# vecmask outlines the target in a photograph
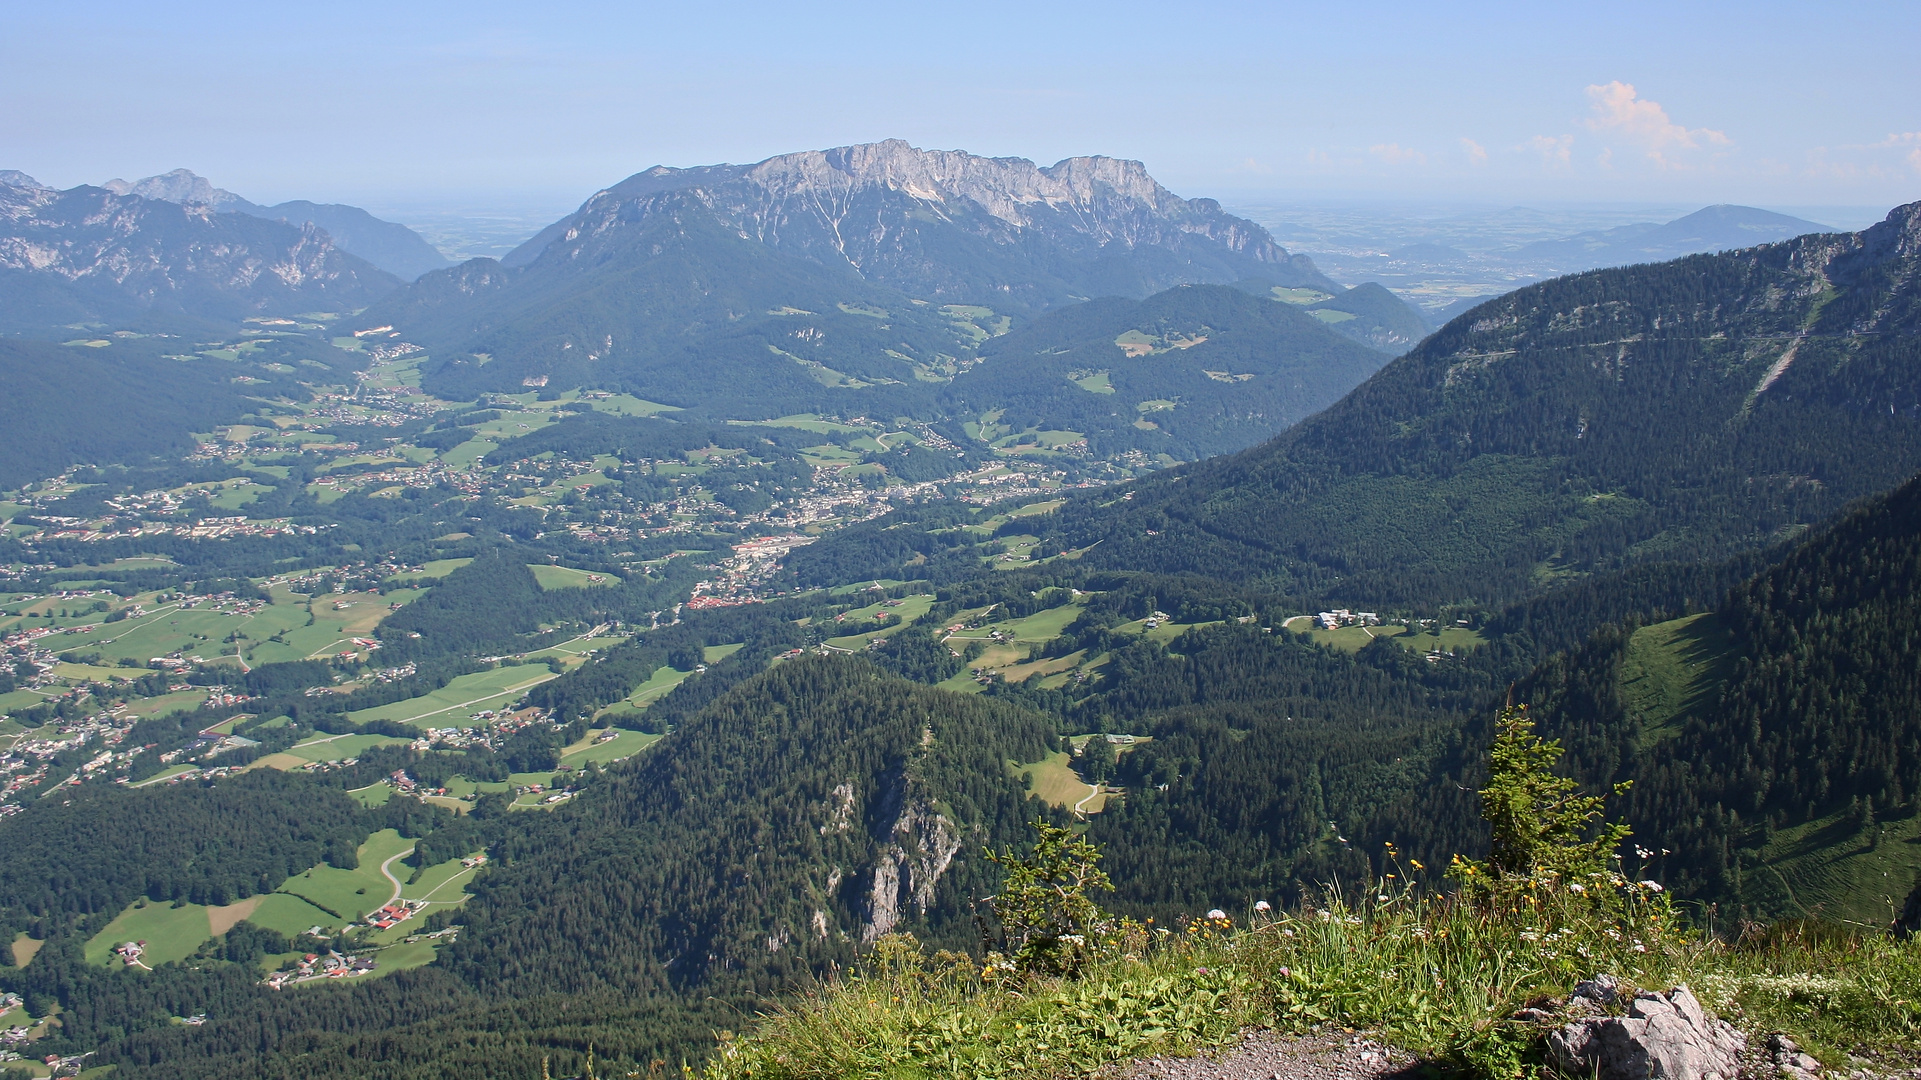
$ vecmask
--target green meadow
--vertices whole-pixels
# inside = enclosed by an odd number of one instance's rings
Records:
[[[378,719],[420,724],[424,727],[466,726],[471,713],[486,710],[498,710],[513,703],[529,688],[557,676],[543,667],[531,665],[507,665],[455,678],[441,688],[423,696],[361,710],[348,714],[352,721],[359,724]]]

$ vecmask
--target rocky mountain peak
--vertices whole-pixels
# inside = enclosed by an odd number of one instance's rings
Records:
[[[183,168],[132,182],[116,179],[107,181],[100,186],[117,195],[128,195],[185,205],[208,206],[219,212],[245,212],[255,205],[235,193],[214,187],[209,180]]]
[[[553,267],[593,267],[611,252],[653,246],[637,238],[652,222],[684,220],[682,215],[708,216],[727,233],[821,264],[845,267],[867,280],[927,299],[1039,309],[1096,294],[1144,296],[1176,284],[1233,282],[1253,278],[1339,290],[1306,260],[1282,250],[1258,224],[1227,214],[1211,199],[1184,200],[1156,182],[1141,162],[1096,156],[1069,158],[1045,168],[1025,159],[916,148],[904,140],[893,140],[778,155],[755,164],[648,169],[590,197],[576,213],[547,228],[500,261],[508,268],[527,267],[546,257]]]
[[[922,150],[896,138],[880,142],[780,155],[747,168],[742,175],[776,198],[810,195],[845,196],[876,189],[899,191],[934,204],[959,199],[973,201],[995,217],[1019,226],[1029,223],[1026,208],[1039,204],[1055,208],[1089,208],[1105,193],[1160,213],[1183,203],[1152,179],[1141,162],[1101,157],[1070,158],[1044,169],[1023,158],[988,158],[960,151]]]
[[[7,169],[0,171],[0,187],[20,188],[34,190],[47,190],[45,186],[23,171]]]

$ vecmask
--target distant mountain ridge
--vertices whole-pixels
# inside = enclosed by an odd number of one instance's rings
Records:
[[[134,182],[117,179],[107,181],[100,187],[119,195],[128,195],[192,206],[207,206],[222,214],[239,213],[298,225],[312,223],[327,231],[336,245],[403,279],[412,280],[453,263],[409,227],[382,220],[360,208],[342,204],[321,204],[299,199],[269,206],[258,205],[185,169],[178,169]]]
[[[1176,284],[1228,282],[1259,275],[1283,285],[1332,285],[1306,259],[1286,253],[1258,225],[1225,213],[1213,199],[1182,200],[1154,181],[1139,162],[1100,157],[1069,158],[1044,169],[1027,160],[918,149],[899,139],[877,143],[780,155],[752,165],[648,169],[590,198],[575,214],[543,231],[500,261],[507,267],[528,267],[546,255],[591,259],[649,216],[681,203],[669,195],[683,194],[705,206],[723,226],[766,245],[853,270],[862,278],[924,299],[1035,308],[1101,295],[1142,296]]]
[[[1525,260],[1549,260],[1570,270],[1645,262],[1664,261],[1692,254],[1741,249],[1803,235],[1833,232],[1830,227],[1795,217],[1746,206],[1719,203],[1663,224],[1635,224],[1522,246],[1514,255]]]
[[[755,165],[648,170],[602,192],[500,262],[479,259],[427,276],[364,313],[369,325],[392,324],[435,355],[424,371],[427,389],[459,397],[538,386],[610,388],[717,417],[752,419],[815,411],[935,417],[957,402],[980,404],[961,379],[1034,424],[1012,428],[1012,439],[1052,429],[1071,446],[1080,434],[1116,447],[1138,440],[1182,457],[1244,445],[1327,401],[1377,364],[1377,355],[1338,342],[1344,335],[1400,352],[1420,328],[1386,293],[1354,299],[1369,316],[1331,310],[1256,319],[1274,334],[1258,363],[1216,373],[1231,384],[1290,369],[1316,388],[1307,395],[1261,383],[1227,394],[1185,356],[1160,365],[1198,384],[1196,393],[1142,407],[1174,411],[1223,397],[1230,429],[1204,434],[1188,422],[1189,436],[1170,442],[1154,419],[1115,413],[1113,400],[1054,375],[1003,401],[1032,366],[988,375],[982,344],[1020,322],[1094,297],[1139,300],[1187,285],[1243,286],[1275,302],[1275,288],[1336,302],[1345,291],[1210,200],[1183,200],[1155,182],[1138,162],[1078,157],[1044,169],[1028,161],[919,150],[898,141],[778,156]],[[1113,339],[1125,326],[1087,344],[1089,371],[1128,367]],[[1046,398],[1094,424],[1084,432],[1038,406]],[[1334,359],[1331,378],[1303,372],[1297,360],[1310,354]],[[1170,298],[1162,309],[1208,304],[1195,295]],[[1385,329],[1372,301],[1386,299],[1394,327]]]
[[[81,186],[61,193],[45,187],[0,186],[0,327],[16,331],[98,321],[137,321],[152,317],[234,321],[253,315],[357,309],[400,286],[397,278],[338,248],[324,231],[310,224],[300,226]]]

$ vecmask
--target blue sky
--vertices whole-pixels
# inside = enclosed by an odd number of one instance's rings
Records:
[[[59,187],[188,167],[259,202],[296,198],[392,205],[561,209],[645,166],[756,160],[779,152],[886,138],[1043,162],[1094,152],[1143,160],[1160,180],[1186,195],[1481,202],[1740,202],[1772,206],[1885,205],[1921,198],[1921,3],[1526,4],[974,3],[960,4],[336,2],[323,4],[147,3],[32,4],[8,0],[0,52],[0,168],[19,168]]]

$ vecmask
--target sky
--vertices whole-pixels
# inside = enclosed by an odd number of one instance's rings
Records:
[[[187,167],[261,204],[298,198],[382,207],[556,213],[647,166],[756,161],[778,153],[899,137],[923,147],[1052,161],[1089,153],[1137,159],[1178,194],[1228,199],[1389,201],[1483,204],[1736,202],[1771,207],[1888,206],[1921,198],[1921,3],[1329,3],[783,3],[385,2],[40,4],[0,0],[0,162],[60,188]]]

